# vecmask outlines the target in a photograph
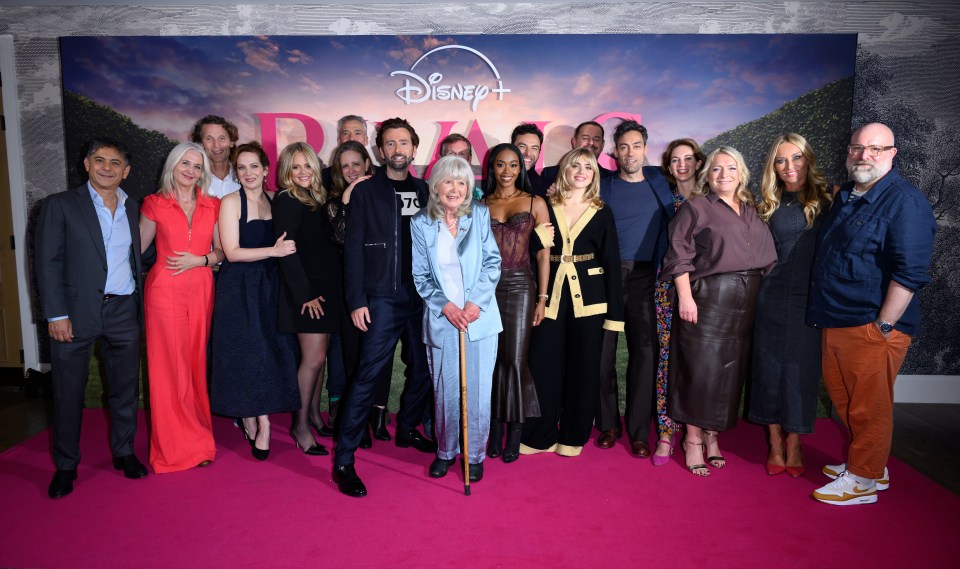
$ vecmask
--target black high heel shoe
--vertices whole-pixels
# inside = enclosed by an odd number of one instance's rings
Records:
[[[255,446],[251,446],[251,452],[253,457],[260,461],[266,461],[269,455],[270,449],[260,449]]]
[[[324,456],[329,455],[329,451],[322,445],[316,442],[311,447],[307,448],[302,447],[294,434],[292,430],[291,430],[290,434],[294,441],[297,448],[303,450],[304,454],[311,456]]]
[[[520,454],[519,450],[521,442],[522,426],[521,422],[509,422],[508,427],[506,446],[502,455],[502,459],[504,463],[510,463],[518,460]]]
[[[491,424],[487,451],[486,455],[490,458],[499,458],[503,453],[503,424],[498,420],[494,420]]]
[[[321,418],[319,425],[310,420],[311,425],[316,431],[319,437],[330,438],[334,436],[334,430],[332,426],[324,423]]]

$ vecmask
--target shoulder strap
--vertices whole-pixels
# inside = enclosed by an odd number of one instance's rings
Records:
[[[240,195],[241,207],[241,217],[240,219],[241,223],[245,223],[247,220],[248,211],[247,213],[247,198],[245,194],[245,190],[241,187],[238,191]]]

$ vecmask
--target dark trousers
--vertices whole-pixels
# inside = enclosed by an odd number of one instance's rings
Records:
[[[412,283],[402,286],[395,297],[370,297],[368,308],[371,321],[368,325],[368,331],[363,335],[357,372],[339,409],[340,418],[339,435],[335,451],[335,465],[353,464],[355,451],[359,446],[376,394],[380,377],[384,369],[392,364],[398,340],[402,337],[409,350],[412,372],[405,385],[397,418],[397,430],[401,432],[412,430],[419,424],[432,389],[422,337],[422,320],[423,302]]]
[[[569,289],[564,289],[556,320],[545,319],[532,330],[529,360],[542,416],[527,418],[523,424],[522,444],[535,449],[548,449],[555,443],[572,447],[582,447],[589,438],[597,404],[604,314],[574,318]]]
[[[353,324],[349,315],[342,315],[341,332],[336,334],[331,334],[327,358],[327,368],[328,372],[327,387],[328,395],[331,401],[340,399],[343,395],[355,374],[358,363],[360,349],[361,333]]]
[[[621,261],[621,276],[626,320],[625,326],[628,354],[628,361],[626,373],[625,414],[626,431],[631,442],[637,441],[648,442],[654,401],[659,349],[656,324],[655,290],[656,268],[653,263]],[[600,396],[596,416],[597,427],[602,431],[620,428],[616,361],[618,338],[618,332],[604,331],[600,370]]]
[[[114,456],[125,456],[134,453],[134,441],[137,425],[137,412],[139,397],[140,331],[137,300],[133,294],[104,301],[101,308],[102,328],[86,336],[74,338],[72,342],[51,341],[51,362],[53,381],[53,455],[56,468],[62,470],[76,469],[80,461],[79,443],[85,388],[87,383],[90,358],[96,340],[100,338],[102,360],[107,375],[104,385],[107,390],[109,411],[111,418],[110,444]]]

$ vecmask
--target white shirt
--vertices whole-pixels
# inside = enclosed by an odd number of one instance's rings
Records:
[[[463,278],[457,248],[456,240],[444,226],[444,222],[441,218],[439,236],[437,245],[438,263],[441,275],[443,291],[448,300],[460,308],[464,308],[465,300]]]
[[[215,175],[211,173],[211,181],[208,193],[213,196],[221,199],[227,195],[240,189],[241,185],[236,180],[234,169],[231,164],[227,177],[222,180]]]

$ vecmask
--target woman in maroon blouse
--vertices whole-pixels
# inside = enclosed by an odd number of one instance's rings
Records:
[[[719,449],[717,432],[735,427],[744,378],[750,358],[754,312],[761,279],[777,262],[774,242],[767,226],[756,213],[752,195],[748,189],[749,173],[739,151],[725,146],[713,151],[706,159],[706,166],[698,178],[697,191],[678,211],[670,226],[670,246],[664,259],[661,279],[673,281],[676,293],[675,314],[670,351],[670,394],[667,411],[672,419],[688,425],[684,445],[686,466],[694,475],[707,477],[710,473],[703,461],[704,447],[710,465],[720,469],[726,465]]]

